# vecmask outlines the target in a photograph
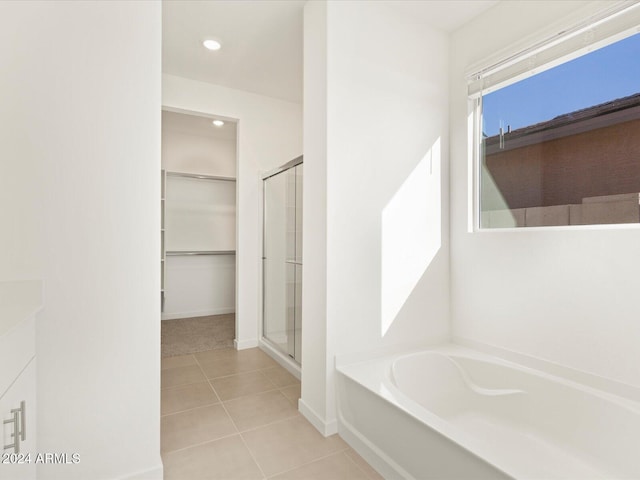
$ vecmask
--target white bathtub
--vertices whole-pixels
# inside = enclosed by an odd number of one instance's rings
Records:
[[[338,364],[338,420],[340,434],[387,478],[488,479],[508,478],[527,479],[640,479],[640,404],[636,402],[457,346],[446,346],[407,354],[398,354],[350,364]]]

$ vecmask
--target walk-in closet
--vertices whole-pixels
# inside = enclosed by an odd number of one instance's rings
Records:
[[[166,357],[232,346],[235,332],[236,224],[236,123],[224,119],[212,118],[167,111],[162,112],[162,187],[161,208],[162,212],[161,245],[162,354]]]

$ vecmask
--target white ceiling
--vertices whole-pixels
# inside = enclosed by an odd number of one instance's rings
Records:
[[[306,0],[211,0],[207,1],[165,0],[163,4],[163,72],[299,103],[302,103],[303,51],[303,8]],[[449,32],[454,30],[497,3],[497,0],[367,0],[383,3],[428,25]],[[202,41],[207,38],[214,38],[222,43],[221,50],[214,52],[202,48]]]
[[[452,32],[483,12],[499,2],[499,0],[387,0],[386,3],[398,11],[411,15],[413,18],[422,20],[428,25],[446,32]]]
[[[163,1],[163,72],[300,103],[302,98],[303,12],[304,0],[241,0],[183,1]],[[206,50],[201,42],[208,37],[220,40],[223,48],[214,52]]]

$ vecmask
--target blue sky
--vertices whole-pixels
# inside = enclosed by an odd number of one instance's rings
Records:
[[[489,94],[483,97],[483,132],[489,136],[497,134],[501,125],[506,129],[509,124],[513,130],[547,120],[563,114],[640,92],[640,33],[623,40]]]

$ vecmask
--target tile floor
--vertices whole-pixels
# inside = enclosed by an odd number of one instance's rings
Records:
[[[382,478],[354,451],[336,435],[324,439],[297,411],[297,402],[300,395],[300,382],[259,349],[238,351],[228,348],[186,355],[162,358],[161,443],[165,480],[199,480],[266,479],[291,480],[313,479],[334,480],[377,480]]]

